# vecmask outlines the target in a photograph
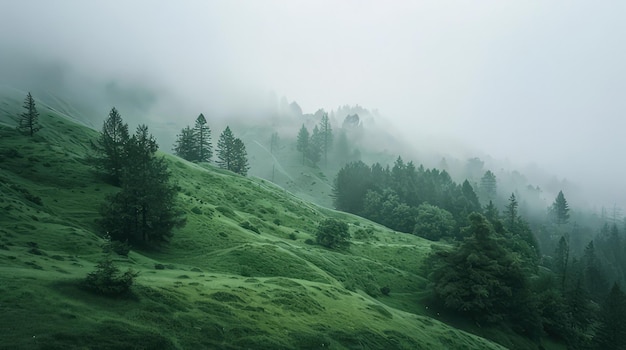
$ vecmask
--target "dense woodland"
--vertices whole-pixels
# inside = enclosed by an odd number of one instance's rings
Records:
[[[605,218],[586,220],[584,215],[572,211],[563,191],[559,191],[551,205],[543,209],[544,214],[525,217],[520,210],[521,193],[501,194],[498,190],[498,178],[488,169],[473,186],[467,178],[458,184],[446,170],[429,169],[398,157],[391,166],[378,163],[368,165],[361,161],[347,162],[352,151],[359,147],[346,136],[356,117],[348,114],[335,140],[328,114],[320,112],[319,121],[310,133],[303,123],[295,139],[295,147],[301,156],[302,165],[310,167],[327,166],[329,154],[342,165],[334,180],[334,202],[337,209],[364,217],[400,232],[447,243],[434,246],[427,266],[433,303],[443,311],[465,318],[479,325],[504,326],[535,341],[546,334],[559,339],[573,349],[623,349],[626,345],[626,296],[623,291],[626,274],[626,243],[625,230],[618,220]],[[93,156],[90,160],[100,176],[120,189],[103,202],[99,224],[102,235],[113,240],[140,246],[150,243],[161,244],[171,239],[174,228],[184,225],[184,217],[176,208],[177,186],[171,181],[165,160],[157,155],[158,145],[146,125],[139,125],[132,136],[119,113],[114,107],[105,121],[98,140],[92,145]],[[227,126],[220,135],[215,151],[211,143],[211,131],[205,117],[200,113],[193,127],[183,128],[173,148],[176,155],[193,162],[211,162],[214,153],[219,167],[245,176],[249,169],[245,145]],[[317,243],[329,249],[349,249],[348,224],[335,220],[326,220],[318,226]],[[18,128],[25,135],[32,137],[39,129],[34,98],[28,93]],[[275,132],[271,136],[271,151],[278,147],[280,136]],[[109,268],[105,261],[101,268]]]

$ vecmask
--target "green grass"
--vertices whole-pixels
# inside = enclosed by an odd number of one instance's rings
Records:
[[[115,299],[93,295],[79,287],[79,281],[92,270],[101,256],[103,240],[95,234],[99,207],[106,195],[117,189],[100,181],[86,163],[90,141],[98,134],[44,107],[39,107],[42,129],[33,139],[18,134],[13,128],[20,101],[0,97],[0,271],[1,348],[32,348],[55,349],[80,348],[186,349],[201,348],[343,349],[386,348],[423,349],[500,349],[499,345],[441,322],[424,304],[427,282],[421,268],[432,243],[415,236],[397,233],[359,217],[330,210],[308,202],[264,180],[238,176],[209,165],[196,165],[166,154],[175,181],[181,186],[180,205],[187,214],[188,225],[176,232],[170,244],[148,251],[132,250],[128,257],[116,257],[115,261],[123,270],[129,267],[139,272],[131,298]],[[312,238],[318,223],[329,216],[349,222],[351,234],[361,228],[372,228],[372,235],[353,240],[349,250],[335,251],[304,243]],[[381,287],[390,287],[390,296],[382,296]],[[259,232],[240,226],[244,221],[255,227]],[[516,336],[507,333],[497,333],[506,340]]]

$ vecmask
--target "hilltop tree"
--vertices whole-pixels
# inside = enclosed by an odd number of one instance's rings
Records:
[[[99,138],[91,146],[97,154],[92,160],[97,168],[103,170],[111,183],[118,186],[120,185],[122,174],[127,158],[126,148],[129,138],[128,125],[124,123],[121,116],[114,106],[113,107],[103,125],[102,131]]]
[[[180,135],[177,135],[177,139],[173,149],[176,155],[184,159],[189,161],[193,161],[197,159],[197,155],[195,145],[194,134],[194,130],[188,126],[182,129]]]
[[[222,168],[245,176],[249,168],[248,164],[246,148],[242,140],[235,138],[228,125],[220,136],[217,146],[218,165]]]
[[[207,124],[206,119],[202,113],[197,117],[193,131],[193,136],[195,147],[195,160],[199,162],[209,162],[213,154],[212,150],[211,139],[211,131]]]
[[[29,91],[23,104],[23,106],[26,111],[21,114],[20,116],[18,129],[23,133],[28,135],[32,137],[37,132],[41,129],[41,128],[38,122],[38,118],[39,114],[36,108],[34,99]]]
[[[303,157],[302,159],[303,163],[304,164],[307,153],[309,149],[309,133],[307,129],[303,124],[297,136],[297,143],[296,147],[298,151],[302,153]]]
[[[128,141],[125,146],[125,150],[128,157],[122,172],[121,191],[107,197],[107,201],[101,209],[102,218],[100,224],[103,233],[118,241],[128,241],[134,243],[145,243],[150,242],[159,243],[168,241],[172,234],[173,228],[182,226],[185,221],[175,206],[177,187],[170,182],[170,174],[164,158],[157,158],[155,154],[158,149],[155,139],[148,131],[148,127],[140,124],[135,134]]]
[[[247,157],[247,152],[244,144],[242,140],[236,137],[233,142],[234,157],[234,161],[232,163],[232,171],[241,175],[246,176],[249,168]]]
[[[565,224],[568,222],[570,216],[569,213],[569,206],[564,196],[562,191],[559,191],[558,195],[550,208],[550,212],[556,224],[560,225]]]

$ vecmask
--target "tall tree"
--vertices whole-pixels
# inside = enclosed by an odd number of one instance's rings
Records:
[[[211,131],[207,124],[206,119],[202,113],[197,117],[193,130],[193,134],[195,143],[195,147],[196,159],[199,162],[209,162],[213,154],[212,150],[211,139]]]
[[[325,166],[327,163],[327,159],[328,153],[332,146],[333,142],[333,138],[332,129],[329,118],[327,113],[324,113],[321,119],[319,128],[321,136],[321,147],[324,157]]]
[[[113,107],[104,123],[100,136],[92,146],[96,154],[93,160],[96,167],[103,170],[112,184],[120,186],[122,171],[125,165],[127,157],[126,148],[129,138],[128,125],[124,123],[121,116],[115,107]]]
[[[567,276],[570,252],[569,243],[565,236],[561,236],[557,247],[555,252],[554,265],[554,271],[560,278],[560,282],[561,290],[565,292],[565,285]]]
[[[321,134],[317,125],[314,128],[308,143],[307,157],[314,166],[319,162],[321,158],[322,148],[322,139],[323,135]]]
[[[128,141],[125,146],[128,159],[123,168],[121,182],[121,191],[108,197],[106,202],[101,209],[102,218],[100,222],[100,226],[103,232],[115,240],[141,244],[149,242],[159,243],[168,241],[172,234],[173,228],[184,225],[184,220],[181,214],[175,207],[177,187],[170,182],[170,174],[164,158],[157,158],[155,154],[159,148],[153,136],[149,134],[147,126],[140,124],[135,134]]]
[[[26,111],[20,115],[19,124],[18,128],[22,133],[27,134],[32,137],[35,133],[39,131],[41,128],[38,122],[38,118],[39,114],[36,108],[34,99],[29,91],[28,93],[23,106]]]
[[[304,164],[307,153],[309,150],[309,133],[307,129],[303,124],[297,136],[297,143],[296,147],[298,151],[302,153],[303,157],[302,159],[303,163]]]
[[[568,222],[570,216],[569,211],[569,206],[564,196],[562,191],[559,191],[557,196],[550,209],[553,218],[555,222],[560,225],[565,224]]]
[[[242,140],[236,137],[233,142],[233,156],[234,158],[232,164],[232,171],[241,175],[246,176],[249,168],[247,157],[247,152],[244,144]]]
[[[518,210],[519,204],[514,193],[513,192],[509,198],[509,204],[505,208],[504,215],[505,213],[505,222],[509,231],[514,227],[518,220]]]
[[[221,134],[218,140],[217,147],[217,154],[218,158],[217,163],[220,167],[228,170],[232,170],[232,165],[234,158],[234,142],[235,138],[229,126],[228,125],[224,131]]]
[[[177,137],[176,142],[173,149],[176,155],[184,159],[189,161],[193,161],[197,159],[197,155],[194,137],[194,130],[187,126],[186,128],[182,129],[180,134]]]

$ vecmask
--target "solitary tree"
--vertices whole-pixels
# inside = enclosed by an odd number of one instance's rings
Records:
[[[193,134],[195,145],[196,160],[199,162],[207,162],[211,160],[212,154],[211,135],[211,131],[207,124],[206,118],[201,113],[196,120],[195,126],[193,130]]]
[[[328,248],[337,248],[348,247],[350,235],[348,231],[348,226],[345,222],[334,219],[327,219],[319,224],[316,234],[317,243]]]
[[[27,134],[32,137],[34,133],[38,132],[41,128],[38,122],[38,118],[39,114],[35,106],[35,102],[30,92],[28,93],[23,106],[26,111],[20,115],[19,125],[18,128],[22,133]]]
[[[232,169],[228,169],[241,175],[246,176],[249,168],[247,157],[247,153],[245,145],[241,139],[235,138],[233,142],[233,156]]]
[[[129,138],[128,125],[124,123],[121,116],[118,112],[115,107],[113,107],[104,123],[100,136],[92,146],[96,154],[93,160],[96,167],[103,171],[114,185],[120,185],[122,173],[127,158],[126,149]]]

